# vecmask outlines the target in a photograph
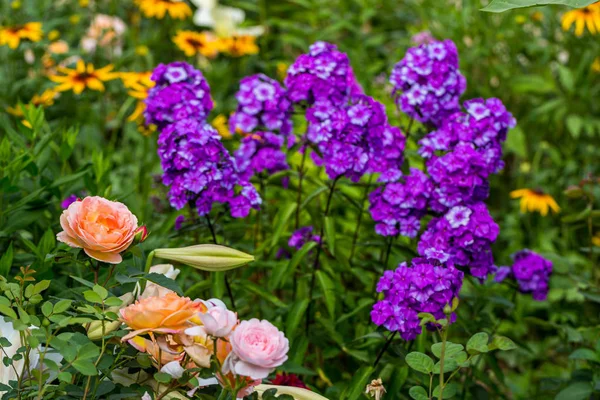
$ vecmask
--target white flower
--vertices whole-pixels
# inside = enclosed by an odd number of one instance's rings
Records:
[[[146,391],[143,396],[142,396],[140,400],[152,400],[152,399],[149,393]]]
[[[169,375],[174,379],[178,379],[182,377],[185,370],[183,368],[179,363],[178,361],[171,361],[163,366],[160,371]]]
[[[245,21],[245,13],[242,9],[231,7],[218,5],[218,0],[191,0],[193,4],[198,7],[193,19],[194,23],[199,26],[204,26],[212,28],[218,36],[225,37],[229,37],[235,35],[240,35],[261,36],[264,32],[264,27],[260,26],[256,26],[243,28],[238,27]]]
[[[150,297],[161,297],[172,291],[152,282],[148,281],[143,293],[141,294],[140,298],[143,299]],[[161,274],[170,279],[175,280],[179,274],[181,270],[175,268],[170,264],[161,264],[150,267],[149,273],[154,273]],[[139,291],[139,285],[135,290]]]
[[[22,345],[20,337],[20,332],[14,329],[12,322],[7,322],[4,317],[0,317],[0,337],[7,339],[10,343],[10,347],[3,347],[0,356],[2,360],[6,357],[11,358],[11,359],[16,355],[17,351]],[[13,361],[10,365],[6,366],[3,362],[0,362],[0,383],[8,385],[10,381],[17,381],[22,373],[24,365],[24,359]],[[0,391],[0,394],[5,392]]]

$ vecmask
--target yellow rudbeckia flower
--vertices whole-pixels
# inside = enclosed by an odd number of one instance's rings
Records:
[[[520,189],[511,192],[510,194],[511,198],[520,198],[520,208],[522,213],[531,212],[539,212],[542,216],[546,216],[551,208],[553,212],[558,213],[560,208],[552,196],[549,195],[538,189],[534,190],[530,189]]]
[[[189,57],[195,56],[197,54],[212,58],[218,55],[219,51],[219,43],[214,35],[204,32],[184,31],[177,31],[177,33],[173,40],[177,47],[181,50]]]
[[[564,31],[568,31],[574,23],[575,25],[575,34],[578,36],[582,36],[586,26],[591,34],[596,34],[600,29],[600,1],[582,8],[566,12],[562,17],[562,27]]]
[[[30,22],[22,25],[0,28],[0,45],[7,45],[12,49],[16,49],[19,45],[21,40],[28,40],[32,42],[37,42],[41,40],[43,36],[42,26],[42,22]]]
[[[185,19],[193,14],[189,5],[182,0],[134,0],[145,17],[152,18],[163,19],[168,12],[171,18],[178,19]]]
[[[104,82],[118,78],[118,73],[111,72],[115,66],[109,64],[102,68],[96,70],[92,63],[85,64],[83,60],[79,60],[76,65],[75,69],[58,66],[57,70],[65,75],[50,75],[49,79],[60,84],[54,89],[61,92],[71,90],[76,94],[82,93],[84,89],[88,88],[92,90],[101,91],[105,91]]]

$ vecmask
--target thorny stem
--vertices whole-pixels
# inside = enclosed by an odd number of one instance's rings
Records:
[[[309,304],[307,309],[306,318],[306,326],[305,328],[307,336],[309,332],[310,323],[311,319],[312,298],[316,281],[316,273],[319,267],[319,260],[323,245],[323,238],[326,220],[328,216],[332,199],[336,184],[341,177],[342,176],[337,176],[334,180],[330,189],[327,201],[325,210],[323,216],[323,222],[321,226],[319,238],[320,238],[319,242],[317,246],[317,251],[313,265],[311,281],[308,299],[309,299]]]
[[[235,301],[231,287],[226,274],[224,271],[224,279],[226,288],[232,304],[232,308],[235,310],[236,308]],[[206,217],[207,224],[211,233],[213,240],[214,244],[218,244],[217,238],[215,232],[215,231],[210,218],[208,214],[204,217]]]

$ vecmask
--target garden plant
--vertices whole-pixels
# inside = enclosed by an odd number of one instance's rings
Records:
[[[600,399],[600,104],[600,4],[590,0],[442,0],[2,0],[0,8],[0,399],[140,399],[267,400]]]

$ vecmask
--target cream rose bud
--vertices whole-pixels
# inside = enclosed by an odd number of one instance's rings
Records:
[[[60,221],[63,231],[57,234],[58,240],[76,248],[83,248],[87,255],[97,260],[108,263],[117,264],[122,262],[121,252],[125,251],[133,242],[138,225],[137,219],[124,204],[107,200],[101,197],[94,196],[85,198],[81,201],[75,201],[61,214]]]
[[[169,375],[174,379],[178,379],[182,377],[185,371],[178,361],[171,361],[163,366],[160,371]]]
[[[289,350],[289,342],[285,335],[269,322],[265,320],[252,319],[248,321],[242,321],[233,332],[229,339],[232,349],[230,364],[232,364],[230,368],[236,375],[246,376],[256,380],[265,378],[277,367],[283,364],[288,359],[287,354]]]
[[[214,306],[206,311],[206,313],[200,314],[198,315],[203,324],[207,334],[216,337],[225,337],[229,335],[237,324],[238,321],[237,314],[224,307],[218,306]]]

